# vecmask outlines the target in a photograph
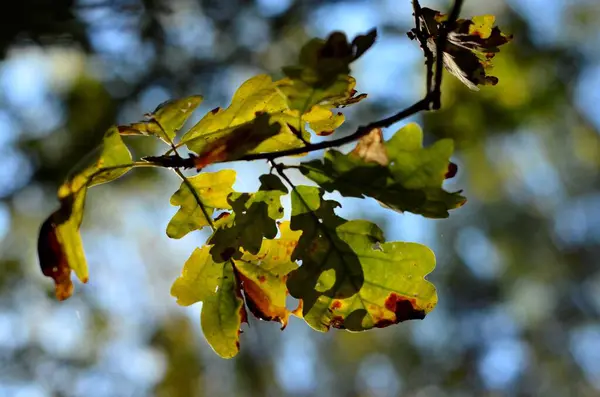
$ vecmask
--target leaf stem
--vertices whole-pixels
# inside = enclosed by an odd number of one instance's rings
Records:
[[[213,232],[216,230],[211,216],[210,217],[206,208],[196,190],[187,177],[183,174],[179,168],[173,168],[174,172],[181,178],[184,184],[188,187],[201,210],[204,216]]]
[[[436,110],[440,109],[441,105],[441,89],[443,66],[443,54],[445,50],[448,39],[449,32],[453,30],[463,5],[463,0],[455,0],[451,11],[448,18],[441,28],[436,41],[436,48],[435,81],[433,89],[431,92],[432,96],[431,109]]]

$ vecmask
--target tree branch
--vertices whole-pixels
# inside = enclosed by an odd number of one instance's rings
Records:
[[[226,162],[240,161],[267,160],[272,160],[283,157],[309,153],[315,151],[336,147],[358,140],[375,128],[386,128],[421,111],[438,110],[441,106],[441,88],[443,67],[443,52],[446,46],[448,34],[454,27],[464,0],[455,0],[448,19],[442,27],[436,41],[435,67],[435,78],[432,85],[433,63],[434,55],[426,43],[427,38],[423,36],[421,18],[421,8],[417,0],[413,0],[413,4],[416,27],[412,32],[415,37],[417,37],[426,57],[427,73],[427,92],[424,98],[393,115],[381,120],[375,121],[360,127],[353,133],[344,137],[314,144],[308,143],[302,147],[273,152],[248,154],[236,159],[227,160]],[[176,155],[150,156],[142,159],[167,168],[196,168],[195,162],[196,156],[192,154],[187,158]]]
[[[455,0],[451,11],[447,21],[443,24],[436,41],[436,58],[435,81],[432,93],[432,97],[431,110],[439,110],[441,106],[441,90],[443,66],[443,56],[446,46],[449,32],[453,30],[463,5],[463,0]]]
[[[413,0],[413,13],[415,25],[414,29],[407,33],[408,37],[412,40],[416,38],[418,41],[426,59],[425,63],[426,67],[426,93],[431,93],[431,89],[433,82],[433,66],[435,58],[434,54],[429,48],[427,44],[427,37],[424,36],[422,30],[424,24],[421,17],[422,13],[421,7],[418,0]]]

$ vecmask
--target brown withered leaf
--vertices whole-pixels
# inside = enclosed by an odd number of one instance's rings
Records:
[[[55,294],[57,299],[61,301],[67,299],[72,295],[74,288],[71,278],[71,268],[68,263],[64,248],[60,243],[57,234],[57,223],[61,214],[61,208],[48,217],[43,223],[40,229],[38,241],[38,256],[41,269],[44,275],[53,279],[55,284]]]
[[[255,148],[264,141],[278,134],[281,128],[279,123],[270,123],[270,115],[266,113],[257,112],[255,119],[247,123],[231,128],[219,138],[205,146],[200,154],[194,158],[194,163],[197,170],[200,170],[210,164],[226,161],[232,161],[246,154]]]
[[[483,15],[467,19],[458,19],[452,31],[448,32],[447,41],[443,54],[443,62],[446,69],[468,87],[472,90],[479,91],[479,85],[494,85],[498,84],[498,78],[489,74],[492,68],[492,58],[500,51],[498,47],[507,43],[512,39],[512,35],[506,35],[495,25],[495,19],[494,15]],[[437,40],[443,25],[448,20],[448,15],[423,6],[420,10],[420,26],[410,31],[409,36],[412,40],[418,36],[426,39],[428,48],[435,56],[437,53]]]
[[[389,164],[389,160],[383,138],[382,130],[379,128],[374,128],[366,135],[359,140],[355,148],[351,153],[359,157],[364,161],[377,163],[383,166],[387,166]]]

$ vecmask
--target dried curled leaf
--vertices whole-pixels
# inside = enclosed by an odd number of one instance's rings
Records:
[[[56,288],[56,297],[62,301],[72,295],[73,287],[69,279],[71,269],[84,284],[88,279],[88,270],[79,229],[82,221],[86,194],[89,187],[108,182],[118,178],[127,172],[131,167],[131,156],[129,151],[122,141],[117,129],[113,127],[104,136],[102,152],[100,156],[94,163],[77,174],[60,186],[58,195],[61,205],[44,223],[41,228],[38,240],[38,253],[41,269],[45,275],[54,279]]]
[[[206,166],[214,163],[226,161],[232,161],[239,158],[248,153],[251,153],[265,142],[281,133],[281,125],[278,123],[271,123],[269,114],[257,112],[254,119],[246,123],[230,129],[214,141],[207,143],[199,154],[195,159],[194,163],[197,170],[200,170]],[[289,130],[289,126],[283,128]]]
[[[71,278],[71,269],[67,261],[66,254],[58,239],[57,232],[57,219],[60,214],[60,210],[48,217],[43,223],[40,229],[38,241],[38,256],[42,272],[44,275],[53,279],[55,284],[55,294],[57,299],[62,301],[68,298],[72,295],[74,287]]]
[[[498,27],[494,26],[495,18],[492,14],[491,15],[476,16],[471,19],[458,19],[452,31],[448,32],[447,41],[443,55],[443,61],[446,69],[468,87],[475,91],[479,90],[478,85],[494,85],[498,84],[498,78],[489,74],[493,66],[491,61],[495,54],[500,51],[498,47],[507,43],[512,39],[512,35],[503,34]],[[420,9],[420,26],[413,30],[409,36],[414,39],[418,34],[426,39],[429,50],[436,56],[437,51],[436,42],[443,24],[448,19],[448,15],[432,9],[424,7]]]
[[[336,190],[344,196],[351,197],[372,197],[385,206],[398,211],[406,211],[432,218],[445,218],[449,215],[448,211],[462,206],[466,201],[459,191],[450,193],[442,189],[442,184],[448,175],[450,164],[449,159],[453,152],[453,141],[449,139],[439,140],[426,149],[422,145],[423,136],[420,127],[413,122],[400,129],[388,142],[383,142],[379,134],[376,130],[360,141],[351,153],[344,154],[336,150],[329,150],[325,155],[323,161],[316,160],[300,164],[300,172],[330,192]]]

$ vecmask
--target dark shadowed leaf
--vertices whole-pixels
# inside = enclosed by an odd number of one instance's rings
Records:
[[[299,186],[292,193],[292,207],[291,230],[303,231],[291,260],[301,260],[303,265],[289,274],[287,284],[291,295],[303,301],[303,318],[313,328],[320,331],[326,331],[331,327],[360,331],[376,327],[384,327],[409,319],[421,319],[434,308],[437,302],[435,287],[423,278],[435,267],[435,259],[431,250],[421,244],[394,242],[385,242],[382,231],[373,223],[366,221],[348,221],[336,215],[333,210],[340,204],[322,199],[323,192],[316,187]]]
[[[300,169],[302,173],[330,192],[336,190],[346,197],[371,197],[377,200],[383,205],[398,211],[406,211],[432,218],[448,218],[448,211],[462,206],[467,200],[459,192],[449,193],[441,187],[448,171],[450,157],[453,151],[453,142],[449,139],[439,140],[426,149],[422,145],[422,131],[417,124],[411,123],[400,129],[389,141],[384,142],[370,134],[358,143],[356,149],[347,155],[332,149],[326,153],[323,161],[316,160],[300,164]],[[382,165],[387,157],[388,161],[387,166]]]
[[[171,198],[170,203],[175,206],[180,206],[180,208],[168,224],[166,232],[169,237],[178,239],[195,230],[199,230],[210,224],[205,215],[212,216],[215,209],[232,209],[227,199],[228,195],[233,192],[233,185],[237,174],[232,170],[222,170],[214,173],[203,173],[186,179],[193,188],[197,196],[196,198],[187,183],[183,182],[180,187]],[[206,215],[198,203],[199,198],[204,207]]]
[[[498,47],[509,42],[513,36],[502,33],[498,27],[494,25],[496,18],[492,15],[475,16],[471,19],[458,19],[453,30],[448,33],[448,37],[443,56],[444,67],[472,90],[479,90],[478,85],[494,85],[498,84],[498,78],[489,74],[492,68],[491,59],[500,51]],[[443,23],[447,20],[448,16],[430,8],[421,8],[421,21],[420,34],[427,39],[427,46],[436,55],[436,41]]]
[[[211,252],[215,260],[220,261],[232,258],[238,259],[242,255],[240,248],[253,254],[258,254],[264,238],[273,239],[277,234],[277,227],[276,220],[283,217],[283,208],[280,198],[289,192],[278,177],[274,175],[263,175],[260,177],[261,185],[259,191],[255,193],[231,193],[228,198],[229,204],[233,210],[231,215],[216,222],[215,223],[216,230],[207,243],[213,245]]]

